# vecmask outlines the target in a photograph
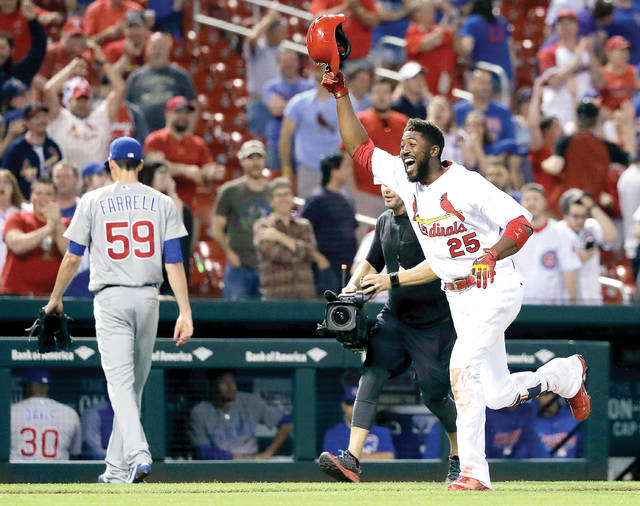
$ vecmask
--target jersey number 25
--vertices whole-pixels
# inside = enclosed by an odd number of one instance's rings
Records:
[[[107,254],[111,259],[118,261],[127,259],[133,250],[134,256],[141,259],[149,258],[153,256],[155,252],[155,235],[153,222],[146,220],[139,220],[130,224],[128,221],[106,222],[106,242],[108,243]]]

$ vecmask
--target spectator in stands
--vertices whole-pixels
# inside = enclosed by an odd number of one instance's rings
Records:
[[[473,94],[472,101],[462,100],[455,104],[453,107],[457,124],[462,127],[465,123],[466,117],[472,110],[482,112],[487,121],[492,142],[499,140],[511,139],[515,139],[515,134],[513,126],[511,112],[507,107],[497,101],[491,100],[492,92],[492,80],[490,72],[479,69],[475,69],[469,83],[469,91]]]
[[[263,299],[308,299],[314,297],[315,291],[312,263],[316,257],[316,242],[311,223],[307,219],[297,217],[292,215],[294,196],[291,183],[287,178],[281,177],[272,181],[270,185],[272,214],[256,221],[253,226],[254,234],[254,244],[258,253],[260,286]]]
[[[594,47],[593,37],[578,37],[578,24],[576,16],[570,9],[559,11],[556,26],[558,34],[558,42],[541,50],[538,54],[540,65],[540,71],[545,80],[542,104],[542,111],[546,116],[558,118],[565,132],[571,128],[575,120],[575,104],[586,96],[595,94],[595,89],[601,87],[599,67],[599,62],[594,52]]]
[[[76,17],[72,17],[65,22],[62,33],[61,40],[48,45],[44,61],[38,73],[34,79],[34,86],[38,91],[42,91],[47,81],[71,62],[74,58],[82,58],[86,63],[85,72],[81,74],[84,77],[95,87],[98,83],[98,74],[94,57],[87,44],[87,38],[84,31],[82,18]]]
[[[513,188],[509,170],[505,162],[498,157],[488,161],[484,174],[485,178],[495,186],[512,197],[518,202],[521,202],[521,193]]]
[[[400,93],[398,97],[392,102],[391,107],[394,111],[400,112],[409,118],[416,118],[425,119],[427,114],[427,108],[429,92],[426,86],[424,78],[425,70],[416,62],[409,62],[400,67],[399,74],[401,83],[396,90],[396,95]]]
[[[89,460],[104,460],[111,435],[113,424],[113,411],[110,402],[105,401],[86,408],[82,414],[81,418],[83,457]]]
[[[401,140],[408,117],[391,109],[392,96],[394,88],[394,82],[385,78],[376,77],[371,87],[371,108],[361,112],[357,116],[375,145],[394,155],[399,155]],[[354,163],[353,169],[357,188],[355,199],[357,212],[374,218],[380,215],[384,210],[384,203],[380,195],[379,186],[373,183],[370,171]]]
[[[233,371],[216,371],[212,379],[213,392],[210,400],[202,401],[194,406],[190,415],[189,434],[191,443],[195,450],[197,458],[204,460],[266,460],[274,455],[293,431],[293,425],[290,417],[277,407],[269,406],[259,394],[252,394],[238,391]],[[277,431],[272,441],[264,451],[259,452],[258,443],[256,436],[256,426],[260,423],[272,429],[277,427]]]
[[[622,103],[631,100],[637,86],[636,81],[636,69],[634,65],[629,64],[629,50],[631,46],[629,42],[622,36],[614,36],[607,41],[605,47],[607,62],[601,69],[602,75],[603,87],[600,91],[603,106],[612,111],[618,109]]]
[[[290,161],[292,157],[292,149],[296,168],[297,180],[297,195],[302,198],[306,198],[321,183],[321,162],[326,153],[333,153],[338,151],[341,142],[338,124],[337,114],[334,98],[321,86],[324,70],[321,66],[315,66],[316,87],[295,95],[289,102],[284,111],[279,143],[282,163],[282,175],[292,180],[293,172]]]
[[[534,424],[534,431],[541,444],[537,446],[541,453],[533,456],[537,458],[547,458],[551,457],[562,458],[582,458],[582,432],[578,431],[566,441],[567,437],[579,422],[574,419],[569,408],[555,393],[546,392],[537,397],[537,402],[540,410]],[[553,454],[552,451],[563,441],[565,441]]]
[[[563,134],[562,127],[556,117],[543,117],[541,114],[541,103],[544,85],[544,78],[539,77],[534,80],[532,96],[527,112],[527,124],[530,134],[529,158],[535,182],[542,185],[547,195],[552,193],[559,177],[550,174],[542,169],[542,162],[551,156],[557,142]]]
[[[54,165],[52,173],[52,179],[56,189],[56,201],[60,209],[60,214],[62,218],[72,218],[75,211],[78,200],[79,176],[78,168],[66,160],[62,160]]]
[[[278,12],[270,9],[267,14],[255,25],[245,39],[243,46],[243,55],[246,66],[247,88],[250,98],[247,110],[247,122],[249,132],[254,135],[266,136],[266,127],[269,117],[269,112],[263,100],[263,89],[266,82],[278,77],[278,49],[281,42],[287,37],[287,26],[285,20],[279,16]]]
[[[5,223],[8,217],[14,213],[19,211],[24,200],[15,177],[11,172],[5,169],[0,169],[0,272],[1,274],[7,255],[7,247],[3,237],[3,231]]]
[[[76,456],[81,453],[82,443],[82,436],[79,416],[73,408],[49,398],[49,387],[51,380],[49,370],[41,368],[31,368],[26,371],[23,384],[23,400],[11,406],[11,438],[10,461],[17,461],[41,462],[69,460],[71,456]]]
[[[589,193],[600,206],[610,208],[613,202],[613,196],[607,192],[607,175],[611,163],[618,163],[625,167],[629,165],[629,155],[615,144],[598,138],[593,132],[598,123],[599,109],[592,101],[585,99],[579,105],[577,109],[577,120],[578,132],[573,135],[560,137],[556,145],[554,154],[542,162],[542,168],[548,173],[555,176],[559,176],[559,181],[555,184],[553,192],[549,197],[549,207],[554,213],[558,213],[558,203],[561,195],[569,188],[577,188]]]
[[[350,98],[355,112],[358,113],[371,107],[370,89],[371,85],[371,68],[360,68],[356,67],[347,74],[345,76],[346,82],[348,86]]]
[[[269,117],[266,127],[267,155],[267,167],[273,171],[280,171],[283,165],[291,161],[280,161],[279,143],[280,133],[282,126],[284,111],[290,99],[297,94],[316,87],[316,82],[300,77],[300,60],[298,54],[291,50],[280,47],[278,57],[279,76],[266,82],[263,89],[262,97],[269,113]]]
[[[111,123],[110,139],[112,141],[119,137],[126,136],[133,137],[143,145],[149,133],[148,126],[144,114],[138,105],[125,100],[118,111],[116,117]],[[103,74],[100,79],[100,94],[96,99],[96,103],[99,104],[107,98],[113,89],[107,75]],[[133,13],[139,11],[129,11]]]
[[[96,60],[101,63],[112,85],[112,91],[97,108],[93,109],[93,92],[89,82],[84,79],[78,79],[72,89],[68,107],[61,107],[59,96],[63,86],[68,80],[87,64],[81,59],[76,58],[47,82],[44,88],[45,102],[49,110],[50,123],[47,131],[52,138],[61,148],[65,158],[79,168],[93,161],[100,162],[107,159],[109,145],[111,138],[111,124],[116,118],[124,100],[125,84],[120,75],[106,59],[99,47],[95,45],[94,52]]]
[[[263,143],[257,140],[244,142],[237,154],[245,175],[223,185],[218,191],[215,213],[212,219],[212,232],[213,238],[226,256],[226,263],[224,279],[223,297],[230,299],[260,297],[257,254],[253,241],[253,228],[254,222],[270,213],[270,193],[264,173],[266,157],[266,153]]]
[[[165,126],[165,109],[167,101],[174,96],[183,96],[190,100],[196,100],[196,93],[192,79],[186,71],[170,62],[170,53],[173,41],[169,35],[161,33],[153,33],[149,38],[145,51],[145,64],[130,74],[127,80],[126,100],[136,104],[142,109],[150,131],[159,130]]]
[[[445,143],[442,154],[442,159],[461,163],[465,163],[463,148],[468,138],[468,136],[464,130],[457,127],[451,104],[449,100],[443,96],[439,95],[431,98],[427,110],[427,120],[433,123],[440,128],[444,135]]]
[[[347,73],[354,68],[369,68],[371,64],[369,54],[372,48],[372,29],[378,25],[379,20],[374,0],[312,0],[310,11],[314,16],[336,14],[340,13],[346,15],[346,20],[343,24],[343,29],[351,44],[351,54],[348,60],[344,62],[344,69]]]
[[[109,62],[112,63],[125,79],[135,70],[144,65],[144,55],[149,31],[146,24],[143,12],[138,10],[130,10],[125,14],[124,34],[123,38],[109,43],[104,47],[104,52]]]
[[[170,99],[166,105],[166,118],[165,127],[150,134],[144,144],[144,151],[146,158],[157,161],[162,159],[176,181],[178,195],[192,208],[196,190],[198,185],[220,180],[224,177],[225,171],[224,167],[214,162],[210,150],[202,138],[189,132],[189,128],[195,108],[185,96],[177,96]]]
[[[451,20],[452,8],[449,2],[440,2],[440,6],[444,9],[444,14],[439,23],[435,23],[435,0],[419,0],[412,4],[412,22],[405,34],[406,43],[407,59],[418,63],[422,68],[426,69],[426,74],[422,76],[425,80],[430,94],[449,96],[453,87],[454,76],[456,64],[456,55],[454,47],[454,31],[451,26]]]
[[[11,2],[4,2],[0,4],[0,86],[9,78],[14,77],[29,85],[41,66],[46,52],[47,37],[42,26],[36,17],[36,9],[31,0],[24,0],[21,5],[19,14],[17,10],[17,0]],[[20,33],[12,32],[9,25],[15,17],[25,18],[29,33],[27,38],[26,30]]]
[[[516,267],[524,279],[524,304],[542,304],[575,303],[577,298],[577,271],[582,265],[580,259],[571,247],[571,237],[563,227],[555,220],[548,217],[545,192],[541,185],[534,183],[528,183],[522,187],[522,205],[533,215],[532,224],[534,233],[519,253],[513,257]]]
[[[610,244],[617,242],[617,231],[615,225],[603,210],[597,206],[589,195],[580,190],[574,188],[566,191],[560,198],[560,206],[563,216],[561,224],[572,238],[572,247],[582,262],[582,267],[577,271],[578,293],[578,302],[586,304],[602,304],[602,291],[598,279],[600,272],[600,248],[610,249]]]
[[[379,24],[372,30],[372,53],[374,57],[374,61],[379,61],[385,66],[389,66],[396,68],[402,65],[405,60],[405,52],[404,48],[393,45],[386,44],[382,46],[378,44],[381,39],[386,36],[393,36],[401,39],[405,37],[405,33],[409,25],[410,2],[406,0],[375,0],[375,6],[378,13]],[[351,84],[347,84],[350,91],[351,91]],[[359,110],[354,109],[357,113]]]
[[[618,181],[617,186],[623,223],[624,250],[627,258],[631,260],[635,259],[638,254],[638,247],[640,244],[638,237],[634,232],[634,214],[640,206],[640,157],[637,153],[633,158],[630,166],[623,172]],[[637,276],[637,272],[635,272],[633,277]]]
[[[507,77],[511,82],[513,75],[509,42],[510,34],[508,21],[504,17],[494,14],[492,0],[474,0],[473,6],[469,16],[458,30],[458,35],[460,39],[460,55],[471,60],[475,63],[482,61],[500,66],[504,71]]]
[[[167,164],[163,162],[152,162],[146,161],[139,175],[140,182],[153,188],[170,197],[173,201],[180,217],[187,231],[187,235],[180,238],[180,245],[187,281],[189,280],[190,270],[190,262],[192,251],[192,246],[196,241],[194,238],[194,218],[191,209],[181,199],[176,189],[176,183],[171,174]],[[167,278],[166,270],[163,266],[163,282],[160,288],[160,293],[165,294],[174,295]]]
[[[0,293],[26,295],[30,294],[45,295],[52,290],[58,269],[69,242],[62,234],[71,220],[60,217],[60,209],[55,200],[57,191],[51,179],[38,179],[32,184],[31,201],[34,211],[21,211],[10,215],[5,223],[3,234],[8,250],[7,257],[2,274],[2,286],[0,286]]]
[[[486,409],[485,435],[486,447],[485,452],[487,458],[514,459],[525,459],[537,457],[539,443],[534,430],[534,426],[537,409],[535,403],[525,403],[520,405],[496,410]]]
[[[19,136],[9,145],[2,158],[2,166],[11,171],[17,180],[21,191],[25,198],[29,199],[31,194],[31,186],[36,179],[51,177],[53,166],[62,159],[62,151],[56,142],[46,134],[49,121],[49,110],[44,104],[37,102],[27,106],[25,110],[25,124],[27,129],[25,134]]]
[[[633,65],[640,65],[640,31],[638,28],[638,23],[634,17],[634,13],[630,10],[626,11],[622,9],[617,8],[611,0],[597,0],[594,5],[592,12],[597,29],[602,30],[606,33],[606,38],[610,38],[616,36],[621,36],[630,42],[630,63]]]
[[[356,399],[358,385],[353,385],[345,388],[341,404],[341,408],[344,416],[343,420],[334,425],[325,432],[322,451],[337,455],[341,449],[348,447],[353,411],[353,406]],[[362,454],[359,460],[388,460],[395,459],[395,450],[392,439],[391,434],[387,428],[379,425],[373,425],[370,430],[363,447]]]
[[[316,274],[318,293],[322,293],[326,288],[338,292],[342,290],[341,277],[341,267],[344,263],[349,269],[357,249],[356,232],[357,224],[353,203],[343,195],[343,191],[350,179],[349,165],[345,161],[348,155],[338,154],[332,154],[324,157],[321,162],[322,181],[321,186],[314,190],[307,200],[302,211],[302,216],[311,222],[316,239],[318,251],[327,258],[330,264],[329,268]]]
[[[125,17],[128,10],[142,10],[140,4],[132,0],[95,0],[87,9],[84,16],[85,32],[87,36],[92,38],[98,44],[103,45],[112,40],[119,39],[123,36],[125,23]]]

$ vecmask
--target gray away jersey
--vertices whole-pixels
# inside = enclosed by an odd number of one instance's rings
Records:
[[[127,184],[117,183],[86,193],[79,202],[70,225],[64,234],[66,238],[90,249],[90,277],[89,290],[96,292],[106,285],[139,286],[162,283],[162,256],[165,241],[188,235],[171,198],[139,182]]]

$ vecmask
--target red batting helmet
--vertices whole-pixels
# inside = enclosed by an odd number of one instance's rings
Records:
[[[334,74],[338,73],[342,62],[347,59],[351,51],[351,45],[342,28],[342,24],[345,20],[344,14],[337,14],[335,15],[324,15],[315,19],[310,26],[307,33],[307,45],[309,54],[316,63],[320,63],[327,64]]]

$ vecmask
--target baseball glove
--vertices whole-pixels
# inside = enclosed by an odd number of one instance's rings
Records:
[[[31,327],[25,329],[29,334],[29,339],[37,334],[38,340],[38,353],[44,353],[70,349],[72,343],[72,339],[68,331],[68,323],[71,319],[65,314],[55,314],[57,313],[46,314],[43,307]]]

